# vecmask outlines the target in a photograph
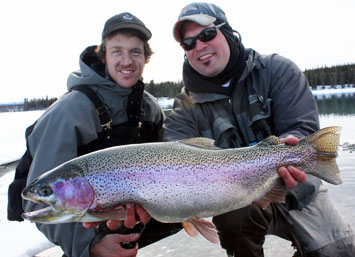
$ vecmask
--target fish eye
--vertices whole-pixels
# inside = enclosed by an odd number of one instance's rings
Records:
[[[42,186],[39,190],[39,195],[44,196],[48,196],[52,194],[53,192],[51,188],[52,187],[50,187],[46,185],[44,186]]]

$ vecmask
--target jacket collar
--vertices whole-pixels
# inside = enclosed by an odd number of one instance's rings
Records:
[[[262,61],[262,56],[256,51],[252,49],[247,49],[248,55],[245,68],[237,84],[241,84],[252,71],[260,67],[265,67],[265,65]],[[192,103],[195,104],[207,102],[211,102],[219,100],[231,98],[229,96],[221,94],[213,93],[208,93],[196,92],[188,91],[189,96]]]

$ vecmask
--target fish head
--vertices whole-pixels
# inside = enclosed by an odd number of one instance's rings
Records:
[[[78,165],[70,163],[66,163],[46,173],[45,173],[30,183],[22,192],[22,198],[38,204],[45,204],[50,206],[36,211],[24,213],[23,218],[32,222],[47,223],[62,223],[79,221],[86,213],[94,201],[95,197],[94,191],[92,187],[82,174],[82,168]]]

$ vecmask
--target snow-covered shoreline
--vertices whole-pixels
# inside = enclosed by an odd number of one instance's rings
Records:
[[[341,88],[339,85],[339,87],[335,86],[323,86],[323,88],[321,89],[312,90],[313,95],[332,95],[337,94],[335,95],[348,94],[354,94],[355,92],[355,85],[353,88],[353,85],[348,86],[350,87]]]

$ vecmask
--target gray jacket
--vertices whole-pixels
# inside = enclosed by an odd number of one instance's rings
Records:
[[[108,106],[108,112],[113,121],[112,125],[122,124],[128,120],[126,112],[127,101],[128,97],[132,90],[119,87],[117,84],[108,78],[100,75],[97,71],[92,68],[94,63],[86,63],[84,59],[91,60],[87,57],[92,57],[96,61],[92,46],[86,49],[81,56],[80,61],[80,71],[74,72],[69,75],[68,82],[68,88],[69,92],[64,95],[56,102],[46,110],[44,114],[39,118],[33,131],[29,138],[29,149],[33,158],[27,181],[27,184],[43,173],[66,161],[78,156],[77,150],[79,146],[88,144],[92,141],[97,139],[98,133],[102,132],[99,117],[93,104],[84,94],[78,91],[69,91],[73,86],[82,84],[88,86],[95,91],[102,102]],[[39,230],[52,242],[61,246],[67,256],[90,256],[89,251],[90,247],[99,240],[93,229],[86,229],[79,223],[68,223],[55,225],[36,224]],[[144,104],[144,122],[154,123],[158,130],[162,130],[162,126],[164,115],[156,100],[149,93],[144,92],[143,100]],[[45,207],[25,200],[23,205],[26,212]]]
[[[225,95],[206,93],[198,93],[189,91],[184,88],[180,94],[176,96],[171,114],[167,117],[164,127],[164,140],[168,141],[200,136],[215,139],[215,145],[224,148],[230,148],[251,145],[261,140],[260,135],[251,128],[257,120],[266,119],[271,129],[271,133],[280,137],[291,135],[301,138],[319,130],[319,122],[316,104],[307,80],[302,71],[290,60],[276,54],[261,57],[257,52],[250,50],[246,68],[238,84],[234,89],[232,99]],[[289,190],[287,201],[289,209],[301,209],[313,199],[320,185],[320,180],[309,175],[307,181],[304,185],[299,183],[295,190]],[[247,87],[252,91],[263,107],[263,112],[250,118],[249,113],[249,96]]]

